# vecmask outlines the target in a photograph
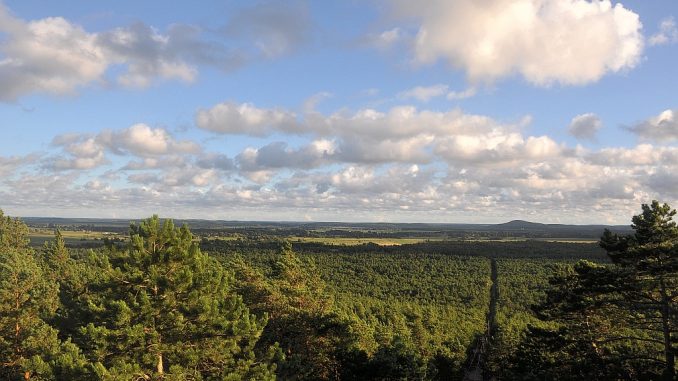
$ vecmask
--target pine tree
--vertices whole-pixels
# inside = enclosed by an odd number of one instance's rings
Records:
[[[27,227],[20,220],[4,217],[0,210],[0,378],[10,380],[20,379],[33,380],[77,379],[86,375],[88,365],[75,345],[70,342],[62,342],[57,338],[58,331],[46,322],[53,317],[58,305],[58,284],[48,277],[28,245]]]
[[[536,309],[540,318],[556,325],[555,329],[531,328],[517,351],[512,371],[515,378],[532,379],[654,379],[675,380],[675,354],[677,350],[678,314],[678,227],[673,219],[677,212],[668,205],[653,201],[650,205],[642,204],[642,213],[632,218],[634,234],[620,236],[605,230],[599,245],[605,249],[613,265],[603,265],[581,260],[570,270],[553,278],[545,300]]]
[[[54,279],[66,279],[70,277],[69,268],[70,256],[62,234],[60,230],[56,228],[55,233],[54,240],[45,243],[42,252],[44,261],[47,267],[50,271]]]
[[[156,216],[130,227],[130,245],[118,258],[112,258],[107,280],[96,286],[100,293],[90,299],[95,321],[81,330],[91,345],[89,349],[98,365],[100,377],[108,379],[140,379],[263,380],[274,379],[274,368],[267,359],[257,358],[253,350],[267,320],[251,315],[241,298],[233,292],[233,277],[216,261],[200,251],[187,226],[176,228],[170,219],[163,223]]]
[[[663,348],[664,366],[663,376],[665,380],[672,380],[676,377],[675,362],[678,322],[678,227],[673,218],[677,213],[667,204],[660,205],[655,199],[650,205],[642,204],[642,213],[632,218],[632,227],[635,231],[634,235],[619,236],[606,230],[600,242],[614,263],[619,266],[624,278],[619,287],[628,308],[637,315],[634,324],[646,331],[656,333],[661,339]]]
[[[333,310],[332,298],[327,291],[325,284],[312,264],[303,262],[294,252],[289,242],[282,242],[268,280],[259,272],[249,267],[241,260],[236,260],[234,264],[240,281],[239,291],[254,311],[259,314],[268,314],[269,320],[263,332],[261,344],[266,347],[277,344],[283,352],[285,359],[280,365],[278,372],[280,378],[286,380],[334,380],[340,377],[341,368],[340,359],[341,351],[352,349],[355,338],[349,331],[349,327]]]

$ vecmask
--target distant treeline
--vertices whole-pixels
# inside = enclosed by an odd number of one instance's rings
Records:
[[[311,242],[292,242],[293,249],[300,253],[320,253],[329,254],[333,253],[352,254],[378,253],[383,254],[399,254],[417,256],[432,254],[464,256],[474,256],[504,258],[534,258],[557,259],[587,259],[595,261],[608,261],[604,250],[594,243],[574,243],[527,240],[506,242],[496,241],[430,241],[412,244],[385,246],[369,243],[358,245],[333,245]],[[243,251],[272,250],[276,248],[278,244],[275,240],[266,239],[260,240],[212,240],[202,239],[201,248],[207,251]]]
[[[503,224],[434,224],[340,223],[272,222],[217,221],[201,220],[176,220],[177,224],[189,224],[196,235],[213,237],[238,235],[250,238],[269,236],[281,237],[330,238],[398,238],[473,239],[532,238],[579,238],[598,239],[606,228],[616,233],[630,233],[630,227],[626,226],[541,224],[522,221],[514,221]],[[129,229],[129,221],[113,219],[80,219],[31,217],[24,220],[31,227],[55,228],[90,231],[124,233]]]

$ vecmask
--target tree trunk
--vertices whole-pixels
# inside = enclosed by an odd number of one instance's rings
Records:
[[[664,279],[660,279],[660,283],[662,299],[661,315],[664,343],[664,348],[666,365],[664,370],[663,379],[666,381],[673,381],[675,377],[675,355],[673,351],[671,340],[670,310],[669,299],[666,290]]]
[[[157,356],[158,359],[157,364],[157,371],[161,379],[163,377],[164,373],[163,358],[162,353],[158,353]]]

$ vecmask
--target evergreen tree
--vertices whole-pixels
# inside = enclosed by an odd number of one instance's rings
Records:
[[[325,284],[312,264],[303,262],[294,252],[289,242],[283,242],[272,266],[272,272],[267,280],[264,275],[248,266],[241,260],[234,261],[234,266],[241,281],[239,290],[252,310],[259,314],[268,314],[269,320],[262,335],[261,346],[279,345],[285,357],[278,368],[278,376],[284,380],[334,380],[339,378],[341,373],[340,352],[353,348],[354,337],[350,332],[348,325],[333,312],[332,299],[326,290]]]
[[[163,223],[156,216],[130,227],[130,243],[128,249],[116,258],[111,258],[107,279],[95,287],[100,291],[89,299],[95,321],[81,330],[90,346],[88,350],[97,365],[99,376],[106,379],[231,380],[274,380],[274,367],[267,359],[257,358],[254,353],[254,347],[266,322],[265,318],[255,318],[233,290],[233,277],[219,263],[200,251],[187,227],[176,228],[170,219]]]
[[[49,242],[45,242],[42,252],[44,261],[52,276],[56,280],[68,279],[71,275],[69,271],[70,260],[70,256],[62,234],[60,230],[56,228],[54,240]]]
[[[612,261],[620,268],[622,278],[618,288],[628,309],[634,313],[634,325],[646,331],[656,333],[656,337],[660,337],[663,349],[664,365],[664,380],[672,380],[676,377],[675,361],[678,321],[678,227],[673,219],[677,212],[667,204],[660,205],[655,199],[650,205],[642,204],[642,213],[632,218],[635,235],[619,236],[607,230],[599,243],[607,252]]]
[[[642,204],[642,213],[632,218],[634,234],[620,236],[605,230],[599,245],[605,249],[613,265],[601,265],[582,260],[569,271],[553,278],[546,299],[535,309],[539,317],[556,325],[553,329],[531,328],[516,352],[509,374],[526,379],[620,379],[675,379],[676,332],[678,325],[678,228],[673,220],[676,213],[669,205],[653,201],[650,205]]]
[[[87,375],[87,363],[76,346],[68,341],[62,343],[57,336],[58,331],[46,322],[52,318],[58,305],[58,284],[48,277],[28,245],[27,227],[20,220],[4,217],[0,210],[0,269],[0,378],[10,380],[22,379],[31,380],[79,379]]]
[[[5,216],[2,210],[0,210],[0,251],[4,252],[10,249],[17,251],[29,252],[28,245],[30,241],[28,237],[28,228],[22,221],[17,218],[12,218],[8,216]]]

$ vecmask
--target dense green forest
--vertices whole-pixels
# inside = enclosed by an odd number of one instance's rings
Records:
[[[517,380],[638,379],[676,379],[675,364],[678,285],[678,232],[671,207],[654,202],[632,219],[633,234],[604,233],[599,244],[538,241],[437,240],[390,246],[372,244],[342,245],[286,240],[279,234],[256,234],[224,239],[214,234],[193,234],[188,227],[155,217],[132,223],[124,240],[104,240],[91,249],[68,245],[59,229],[43,246],[31,247],[28,228],[21,220],[0,215],[0,380],[417,380],[494,379]]]

